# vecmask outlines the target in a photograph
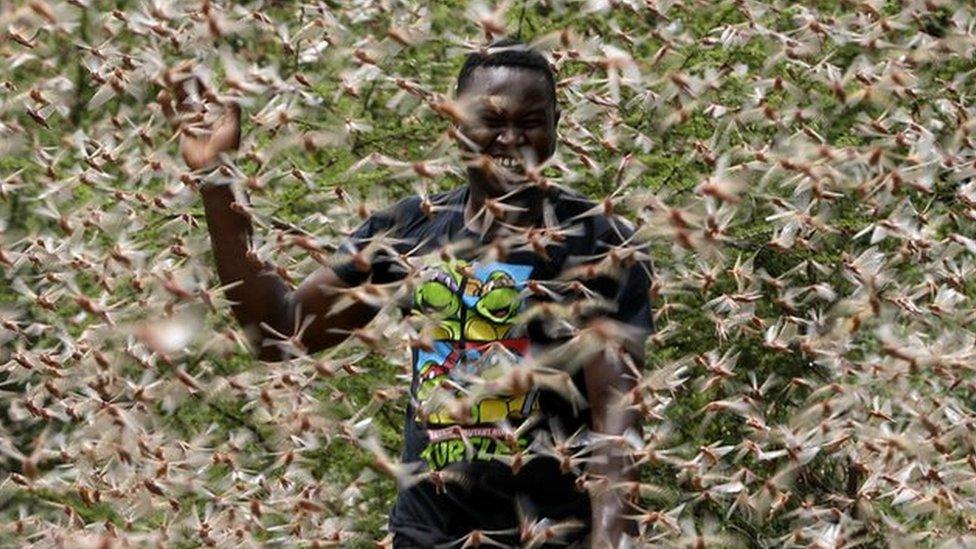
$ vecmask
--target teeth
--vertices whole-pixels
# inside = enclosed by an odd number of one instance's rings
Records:
[[[507,157],[493,157],[494,161],[501,166],[509,169],[517,167],[519,164],[517,160],[513,158]]]

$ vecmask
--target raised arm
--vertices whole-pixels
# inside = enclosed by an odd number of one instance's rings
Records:
[[[233,303],[232,312],[244,330],[255,354],[262,360],[281,360],[297,352],[311,353],[330,347],[344,340],[348,332],[364,326],[375,316],[376,310],[371,306],[361,302],[333,311],[346,285],[331,268],[321,267],[300,284],[296,290],[290,291],[271,266],[258,259],[251,249],[253,226],[228,184],[201,188],[206,219],[219,277],[223,285],[232,285],[225,293]],[[189,168],[199,170],[215,164],[220,154],[235,151],[239,146],[241,126],[241,108],[235,104],[227,104],[225,114],[215,123],[208,135],[194,136],[185,131],[177,115],[185,95],[182,84],[176,84],[173,94],[165,90],[159,94],[158,101],[180,134],[180,153]],[[285,340],[274,335],[267,327],[290,339]]]
[[[235,303],[232,307],[233,314],[245,331],[256,355],[263,360],[280,360],[296,352],[312,353],[336,345],[345,339],[348,332],[366,325],[376,315],[376,310],[361,301],[333,313],[334,305],[343,295],[340,290],[348,286],[328,267],[322,266],[302,282],[296,290],[290,292],[271,266],[257,259],[249,248],[253,229],[249,219],[235,211],[235,199],[228,185],[202,190],[206,218],[219,277],[223,285],[239,283],[227,290],[227,297]],[[285,342],[261,325],[273,328],[278,333],[293,339]],[[293,338],[300,329],[300,337]]]

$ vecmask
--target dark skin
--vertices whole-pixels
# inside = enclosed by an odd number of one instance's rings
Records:
[[[457,98],[463,115],[456,126],[462,151],[468,162],[469,199],[465,209],[465,222],[493,233],[499,224],[524,227],[542,224],[537,191],[522,174],[552,157],[557,141],[556,128],[560,114],[547,79],[540,72],[516,67],[477,67],[471,74],[462,94]],[[312,322],[294,342],[309,355],[343,342],[349,332],[364,327],[375,317],[376,309],[361,302],[334,312],[346,286],[330,267],[322,266],[291,291],[269,266],[256,259],[249,250],[253,228],[249,219],[235,211],[235,198],[228,185],[200,189],[219,277],[223,284],[240,283],[226,291],[235,317],[244,329],[258,358],[270,361],[286,359],[280,345],[260,326],[267,325],[290,338],[305,321]],[[636,525],[622,517],[626,506],[611,486],[638,480],[637,473],[605,447],[595,449],[586,475],[593,481],[593,545],[598,546],[617,545],[624,530],[634,534]],[[640,430],[637,414],[621,410],[616,397],[633,389],[635,380],[620,360],[600,358],[584,366],[584,376],[591,412],[593,432],[621,436],[627,429]],[[193,137],[183,133],[180,151],[189,168],[197,170],[215,165],[220,154],[236,150],[240,140],[240,108],[232,104],[207,137]],[[483,213],[486,203],[499,199],[513,208],[489,226]],[[173,116],[176,103],[168,90],[158,96],[165,113]],[[183,93],[177,84],[172,91],[179,99]]]
[[[506,204],[528,208],[527,212],[505,220],[511,223],[529,225],[537,223],[540,217],[538,209],[539,201],[530,199],[532,185],[526,185],[521,176],[526,167],[537,166],[553,155],[557,141],[556,128],[560,115],[545,76],[536,71],[510,67],[476,68],[470,75],[458,101],[464,115],[457,128],[465,138],[460,142],[462,152],[469,161],[468,175],[470,195],[466,211],[466,219],[472,219],[488,199],[497,199],[509,194]],[[511,159],[517,161],[514,168],[505,168],[503,160],[485,168],[483,164],[485,156],[495,159]]]

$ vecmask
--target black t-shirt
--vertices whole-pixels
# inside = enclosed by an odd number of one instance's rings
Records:
[[[401,305],[405,322],[427,323],[433,345],[412,350],[411,398],[407,411],[403,462],[417,464],[420,470],[442,471],[443,484],[426,480],[401,489],[389,521],[397,543],[427,546],[452,542],[474,530],[508,532],[492,538],[515,544],[519,515],[556,520],[578,518],[583,525],[572,539],[580,539],[589,530],[589,496],[575,486],[579,469],[563,470],[547,449],[577,434],[572,440],[582,443],[590,413],[565,396],[573,392],[532,386],[516,395],[490,390],[493,380],[509,379],[519,364],[528,361],[568,372],[581,396],[586,395],[581,368],[567,369],[578,347],[562,345],[591,317],[611,318],[634,329],[630,341],[642,348],[643,337],[653,329],[648,295],[650,266],[645,260],[627,260],[628,250],[646,253],[632,242],[633,229],[623,220],[602,215],[592,202],[572,192],[554,191],[545,197],[549,232],[535,231],[534,238],[510,236],[501,247],[465,228],[463,214],[469,188],[465,186],[430,197],[435,213],[425,216],[419,197],[409,197],[367,219],[342,245],[332,268],[348,284],[409,284],[409,298]],[[372,271],[363,274],[348,257],[363,250],[371,254]],[[544,301],[562,314],[530,314]],[[577,300],[585,300],[587,307],[570,308]]]

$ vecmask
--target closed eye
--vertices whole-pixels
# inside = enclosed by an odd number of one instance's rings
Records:
[[[544,124],[544,119],[530,118],[532,119],[523,119],[519,121],[519,126],[525,128],[530,128],[540,126]]]

